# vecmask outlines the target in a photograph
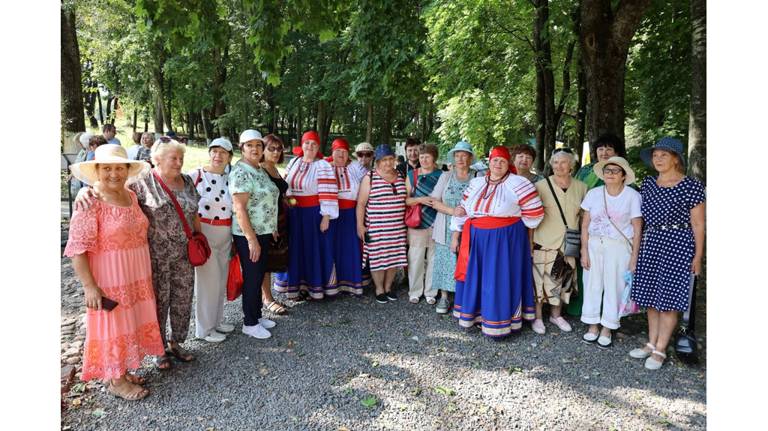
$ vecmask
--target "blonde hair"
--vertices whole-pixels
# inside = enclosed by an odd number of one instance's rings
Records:
[[[168,151],[179,151],[183,156],[187,147],[175,140],[171,140],[167,142],[164,142],[158,138],[152,146],[150,150],[150,156],[153,164],[156,165],[158,164],[160,159],[163,158]]]
[[[558,152],[553,152],[551,156],[550,157],[549,163],[551,166],[555,159],[560,158],[566,158],[570,159],[570,167],[572,168],[575,166],[576,162],[576,158],[574,154],[570,152],[564,151],[556,151]]]

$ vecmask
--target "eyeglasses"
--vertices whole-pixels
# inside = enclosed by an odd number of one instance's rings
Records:
[[[571,148],[565,147],[561,147],[563,148],[558,148],[554,149],[553,154],[555,154],[561,152],[565,152],[570,154],[574,154],[573,150]]]
[[[357,157],[373,157],[373,153],[367,152],[358,152],[360,153],[356,153]]]
[[[158,139],[163,143],[167,143],[171,141],[173,139],[170,137],[166,136],[162,136]]]
[[[275,146],[271,146],[265,149],[270,152],[279,152],[283,151],[283,148],[281,147]]]
[[[623,173],[624,171],[622,168],[618,167],[616,168],[604,167],[602,171],[604,174],[608,174],[617,175]]]

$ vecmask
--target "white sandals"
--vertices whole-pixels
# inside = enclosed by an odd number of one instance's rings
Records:
[[[629,356],[636,359],[643,359],[647,358],[651,356],[651,352],[647,352],[642,348],[636,348],[629,352]],[[655,351],[656,347],[650,343],[646,343],[645,347],[647,347],[651,349],[651,351]]]
[[[646,369],[653,370],[657,370],[661,368],[664,362],[667,357],[665,353],[653,349],[652,354],[662,357],[662,361],[659,361],[653,358],[653,356],[649,356],[646,360],[644,365]]]

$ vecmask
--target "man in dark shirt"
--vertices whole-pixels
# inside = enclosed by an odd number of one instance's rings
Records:
[[[408,137],[405,144],[406,158],[405,162],[398,164],[397,169],[401,176],[406,177],[407,171],[409,171],[420,167],[419,160],[419,153],[418,148],[421,143],[420,140],[414,137]]]

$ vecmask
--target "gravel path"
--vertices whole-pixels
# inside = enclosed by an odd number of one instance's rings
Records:
[[[122,401],[105,393],[100,383],[75,384],[65,398],[66,410],[62,412],[62,430],[388,430],[625,429],[702,429],[706,427],[705,365],[689,368],[672,358],[658,373],[643,369],[642,361],[629,358],[627,352],[642,343],[643,316],[632,316],[610,350],[602,351],[579,340],[586,327],[571,317],[574,333],[561,333],[549,323],[547,335],[539,336],[525,326],[522,333],[498,342],[482,337],[477,330],[462,332],[452,317],[436,315],[433,306],[408,304],[405,292],[401,291],[399,302],[378,305],[371,296],[357,298],[347,297],[296,305],[288,316],[273,318],[278,323],[270,340],[257,340],[240,333],[242,317],[239,300],[225,305],[226,318],[238,328],[225,342],[215,345],[191,339],[184,346],[198,356],[196,361],[186,364],[176,363],[171,371],[161,373],[149,364],[139,372],[149,380],[150,397],[140,402]],[[79,285],[74,279],[69,259],[62,259],[62,361],[77,357],[83,330],[80,315],[84,310]],[[704,321],[704,312],[696,320]]]

